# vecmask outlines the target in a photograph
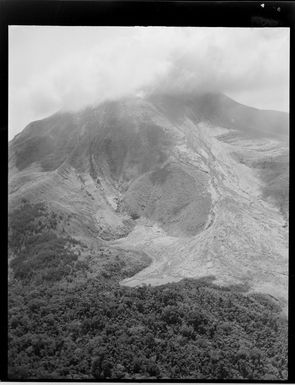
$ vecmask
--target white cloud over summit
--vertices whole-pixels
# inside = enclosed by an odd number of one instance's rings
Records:
[[[30,122],[61,109],[75,110],[107,100],[140,93],[149,90],[167,92],[221,91],[243,103],[259,108],[288,110],[289,68],[289,29],[268,28],[264,29],[140,27],[22,27],[18,26],[9,28],[9,125],[10,139]]]

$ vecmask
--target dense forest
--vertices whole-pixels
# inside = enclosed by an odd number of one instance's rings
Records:
[[[42,204],[24,203],[10,215],[9,224],[10,277],[9,282],[9,379],[199,379],[229,379],[280,380],[287,379],[287,320],[282,316],[278,305],[265,295],[249,293],[242,287],[218,287],[213,283],[214,277],[198,280],[189,279],[157,287],[146,286],[135,288],[120,287],[119,281],[144,267],[148,260],[136,261],[118,250],[110,252],[109,248],[103,247],[92,256],[86,245],[62,233],[58,227],[62,218]]]

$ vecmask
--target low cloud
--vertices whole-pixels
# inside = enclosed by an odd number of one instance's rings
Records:
[[[108,100],[145,92],[167,92],[171,93],[217,91],[226,93],[232,96],[237,95],[244,101],[252,100],[263,108],[266,100],[270,100],[269,94],[275,92],[276,96],[272,98],[273,108],[283,109],[282,100],[288,99],[289,75],[289,33],[287,29],[237,29],[215,28],[138,28],[126,28],[126,34],[122,36],[114,32],[112,38],[95,40],[95,30],[93,30],[93,42],[88,42],[87,50],[75,47],[59,60],[58,53],[51,66],[47,61],[44,71],[41,69],[43,57],[39,57],[38,75],[27,71],[23,86],[19,80],[17,86],[12,82],[10,89],[11,121],[13,120],[13,113],[21,114],[25,110],[26,119],[34,119],[61,109],[76,110]],[[37,46],[35,51],[42,55],[42,34],[40,34],[40,51]],[[52,38],[58,38],[56,31]],[[13,71],[18,71],[18,67],[14,66]],[[34,44],[38,46],[38,41],[34,40]],[[18,126],[18,131],[24,128]],[[264,93],[266,97],[262,101]]]

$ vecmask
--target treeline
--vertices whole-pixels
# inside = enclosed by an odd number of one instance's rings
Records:
[[[287,321],[281,317],[279,307],[262,295],[247,295],[236,288],[219,288],[209,280],[187,280],[158,287],[125,288],[120,286],[119,282],[131,268],[119,257],[113,259],[109,257],[103,267],[95,276],[87,274],[88,266],[78,263],[77,256],[70,257],[71,250],[53,231],[52,239],[40,238],[33,247],[22,244],[22,257],[15,258],[12,265],[15,275],[9,284],[9,376],[10,380],[23,379],[205,379],[227,379],[282,380],[287,379]],[[38,279],[49,274],[48,268],[59,270],[62,264],[72,266],[71,272],[56,276],[54,280]],[[24,263],[28,263],[32,271],[25,274],[19,273],[24,267]],[[44,246],[36,247],[41,239]],[[55,262],[59,257],[63,263]],[[80,274],[83,269],[86,274]]]

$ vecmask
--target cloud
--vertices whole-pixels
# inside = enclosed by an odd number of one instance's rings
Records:
[[[132,27],[117,32],[113,28],[111,38],[104,39],[102,27],[98,40],[96,33],[97,29],[93,29],[93,42],[88,29],[87,42],[87,50],[83,46],[83,40],[79,46],[69,45],[67,54],[62,55],[58,49],[51,64],[50,59],[46,51],[46,62],[42,72],[42,52],[44,45],[41,32],[39,40],[33,40],[40,55],[35,66],[38,73],[30,74],[30,62],[28,62],[26,77],[23,81],[23,86],[19,85],[19,75],[17,85],[11,84],[10,101],[14,112],[22,101],[23,105],[19,109],[28,108],[27,117],[38,117],[59,109],[77,110],[89,105],[94,105],[106,100],[150,91],[175,93],[187,92],[219,91],[233,95],[237,94],[244,100],[257,100],[255,93],[260,96],[263,107],[263,94],[276,93],[278,97],[271,100],[275,105],[287,93],[289,81],[289,33],[287,29],[269,29],[190,28]],[[63,42],[70,41],[70,32],[68,36],[63,35]],[[46,38],[50,47],[50,34],[47,30]],[[58,39],[57,31],[51,38]],[[14,72],[19,70],[16,65]]]
[[[262,33],[258,30],[241,29],[236,31],[225,29],[221,32],[213,29],[203,32],[195,33],[190,30],[185,40],[177,48],[172,55],[170,69],[162,80],[158,79],[157,89],[165,89],[169,92],[198,91],[216,91],[225,92],[268,89],[279,84],[286,86],[288,82],[288,39],[270,38],[269,34]],[[277,32],[273,31],[274,37]]]

